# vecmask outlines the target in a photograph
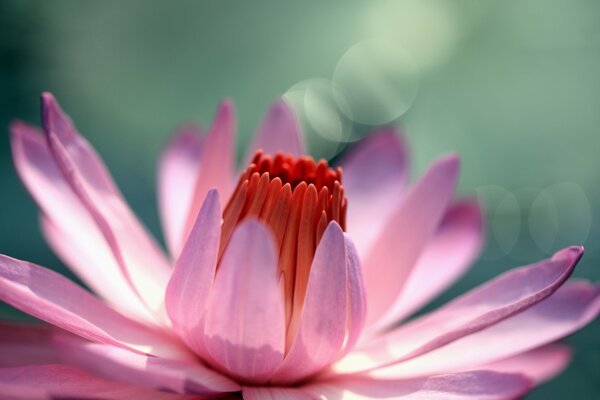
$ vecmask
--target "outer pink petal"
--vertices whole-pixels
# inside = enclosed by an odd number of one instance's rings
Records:
[[[76,399],[83,400],[87,399],[120,400],[140,399],[149,400],[191,400],[198,397],[173,394],[156,391],[111,381],[98,377],[76,367],[65,365],[48,364],[35,366],[6,368],[0,368],[0,397],[5,400],[17,400]]]
[[[287,103],[283,99],[279,99],[271,105],[264,118],[246,155],[246,161],[249,162],[257,150],[262,149],[265,154],[273,156],[278,152],[291,155],[295,157],[305,154],[305,152],[302,135],[298,121],[293,111]]]
[[[530,380],[520,374],[510,374],[487,371],[473,371],[461,373],[433,376],[423,378],[402,380],[398,379],[375,379],[357,376],[308,385],[301,389],[310,393],[314,398],[333,399],[349,398],[354,399],[372,399],[441,400],[461,400],[465,399],[490,400],[503,400],[519,398],[528,392],[531,386]]]
[[[432,351],[451,342],[489,327],[538,303],[553,293],[568,279],[584,250],[579,247],[571,247],[556,253],[552,258],[533,265],[512,270],[454,300],[438,310],[400,327],[375,339],[361,350],[350,354],[336,366],[336,370],[345,372],[366,370],[400,363]]]
[[[376,376],[420,376],[449,371],[470,369],[528,351],[563,338],[584,326],[597,317],[600,312],[600,288],[596,288],[585,281],[565,285],[548,298],[527,310],[488,328],[463,338],[429,353],[388,368],[374,371]]]
[[[20,310],[45,321],[90,340],[147,353],[177,357],[185,357],[185,353],[175,343],[171,343],[168,339],[125,317],[110,308],[86,291],[59,274],[48,269],[0,255],[0,299]]]
[[[19,175],[46,216],[42,223],[44,233],[52,248],[79,277],[97,293],[125,314],[146,321],[152,320],[151,315],[125,279],[110,249],[93,220],[65,181],[48,149],[46,142],[38,129],[20,122],[16,122],[11,125],[11,141],[14,160]]]
[[[313,400],[314,398],[300,389],[292,387],[244,387],[242,392],[244,400]]]
[[[483,241],[483,228],[482,213],[477,203],[472,201],[463,201],[454,205],[448,210],[435,235],[425,249],[414,268],[394,305],[386,314],[382,322],[396,323],[421,307],[450,285],[463,274],[480,252]]]
[[[277,258],[270,231],[261,222],[250,220],[241,224],[234,232],[220,262],[211,297],[211,302],[207,315],[205,329],[205,347],[215,363],[232,375],[258,383],[266,381],[282,362],[285,349],[285,313],[278,271]]]
[[[368,304],[368,323],[377,321],[397,299],[419,257],[440,223],[452,197],[458,174],[459,162],[457,156],[450,156],[441,159],[434,164],[417,184],[406,195],[403,202],[388,220],[384,229],[364,261],[365,284],[367,292]]]
[[[402,195],[405,190],[408,176],[408,155],[404,141],[396,130],[390,126],[372,133],[342,160],[344,189],[350,201],[347,213],[347,230],[357,247],[361,259],[367,256],[368,251],[381,232],[387,220],[400,202]]]
[[[78,338],[56,337],[55,344],[60,351],[62,360],[66,363],[76,365],[107,379],[142,386],[147,388],[185,394],[196,394],[205,395],[239,391],[241,387],[229,379],[195,361],[191,362],[172,360],[156,357],[151,357],[134,353],[114,346],[84,341]]]
[[[165,301],[168,314],[175,330],[193,350],[202,354],[203,323],[212,286],[216,267],[221,229],[221,212],[218,192],[213,189],[208,193],[196,220],[195,224],[177,261],[167,288]]]
[[[188,212],[183,240],[187,238],[202,204],[209,190],[216,187],[224,203],[228,198],[234,182],[235,156],[235,137],[236,125],[234,105],[230,100],[224,100],[218,107],[211,127],[203,143],[201,154],[202,166],[195,184],[191,207]],[[220,204],[224,208],[225,204]]]
[[[159,315],[164,311],[161,295],[164,291],[170,272],[170,267],[163,253],[131,211],[117,190],[104,165],[91,146],[78,133],[51,94],[45,92],[42,96],[42,106],[44,127],[50,150],[65,180],[95,221],[114,254],[117,261],[128,281],[149,308]]]
[[[191,125],[186,125],[179,129],[176,135],[172,138],[162,154],[160,159],[158,173],[158,204],[166,241],[172,257],[176,259],[179,254],[184,243],[184,233],[195,187],[200,170],[201,163],[202,141],[200,129]]]
[[[502,360],[481,366],[482,368],[505,373],[520,373],[534,380],[536,384],[540,384],[549,380],[560,374],[568,365],[572,358],[572,351],[567,345],[553,344],[545,346]]]
[[[51,93],[46,92],[41,94],[42,110],[42,121],[44,129],[53,133],[66,149],[73,162],[79,169],[81,174],[85,180],[94,184],[98,190],[116,197],[121,197],[120,193],[102,160],[93,148],[77,131],[72,121],[64,112],[54,97]]]
[[[48,364],[58,362],[58,357],[52,345],[51,339],[53,332],[58,330],[48,325],[8,321],[0,321],[0,367],[13,367],[29,365]]]
[[[332,222],[328,226],[316,250],[311,269],[302,313],[297,333],[281,368],[271,380],[276,383],[289,383],[314,374],[332,362],[341,350],[346,336],[348,308],[347,289],[347,259],[345,239],[344,234],[337,223]]]

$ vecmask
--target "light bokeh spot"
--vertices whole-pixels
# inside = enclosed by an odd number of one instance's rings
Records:
[[[392,0],[371,3],[368,19],[368,31],[375,36],[391,39],[400,43],[411,53],[420,68],[427,70],[442,64],[453,52],[461,39],[465,25],[461,24],[460,15],[454,2],[443,0],[408,0],[404,1]]]
[[[332,81],[338,90],[334,92],[334,97],[339,108],[347,117],[361,124],[371,125],[386,124],[396,119],[406,112],[412,105],[417,95],[419,86],[419,70],[411,55],[399,45],[391,41],[378,39],[372,39],[357,43],[353,46],[342,56],[335,69]]]
[[[345,142],[356,140],[352,135],[352,121],[339,111],[334,93],[338,91],[330,80],[316,78],[304,80],[295,84],[285,92],[283,96],[294,109],[302,126],[312,154],[317,158],[330,159],[341,151]],[[338,93],[339,101],[345,101],[342,94]]]

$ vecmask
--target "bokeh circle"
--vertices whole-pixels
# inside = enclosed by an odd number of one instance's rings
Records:
[[[380,39],[372,39],[357,43],[348,50],[339,61],[335,69],[332,81],[337,89],[334,93],[334,97],[339,108],[346,116],[356,122],[367,125],[379,125],[388,123],[396,119],[406,112],[412,105],[417,95],[419,86],[419,70],[411,55],[399,45],[391,41]]]

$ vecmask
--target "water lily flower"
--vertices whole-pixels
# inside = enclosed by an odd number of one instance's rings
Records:
[[[204,133],[187,126],[171,140],[160,160],[158,185],[160,209],[168,251],[164,252],[129,208],[99,156],[77,130],[50,93],[42,94],[43,131],[19,121],[11,126],[12,149],[17,172],[41,209],[41,227],[49,245],[89,288],[90,292],[52,270],[2,255],[0,259],[0,299],[48,324],[2,322],[0,329],[0,397],[4,399],[88,398],[117,399],[199,399],[203,398],[292,399],[399,398],[408,399],[508,399],[522,396],[537,384],[553,377],[569,363],[570,350],[556,341],[587,324],[600,313],[600,289],[587,281],[567,282],[584,249],[571,246],[540,262],[511,270],[423,316],[408,318],[464,273],[482,245],[482,212],[474,200],[452,200],[460,162],[454,154],[437,160],[412,187],[407,186],[407,157],[405,144],[394,128],[381,128],[355,147],[336,169],[306,156],[296,117],[282,100],[269,109],[251,146],[240,174],[235,172],[235,116],[231,101],[220,103],[211,127]]]

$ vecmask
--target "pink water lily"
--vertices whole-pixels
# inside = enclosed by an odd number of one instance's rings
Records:
[[[462,275],[481,249],[483,216],[475,200],[452,200],[459,167],[457,156],[439,158],[412,187],[407,186],[407,156],[404,142],[393,128],[382,128],[360,143],[336,169],[307,157],[295,116],[282,100],[275,103],[268,112],[245,159],[246,165],[238,176],[234,166],[235,117],[232,102],[221,102],[211,127],[205,134],[187,126],[171,140],[159,162],[159,206],[169,253],[165,253],[130,210],[97,153],[79,133],[50,94],[42,94],[43,130],[15,121],[10,130],[16,170],[40,208],[43,233],[52,248],[94,294],[49,269],[0,255],[0,300],[49,324],[2,322],[0,329],[0,398],[5,399],[193,399],[223,397],[254,399],[331,399],[364,398],[441,399],[515,399],[559,372],[569,363],[570,349],[554,342],[587,324],[600,313],[600,289],[587,281],[566,282],[584,251],[579,246],[561,250],[549,259],[507,272],[426,315],[401,323]]]

